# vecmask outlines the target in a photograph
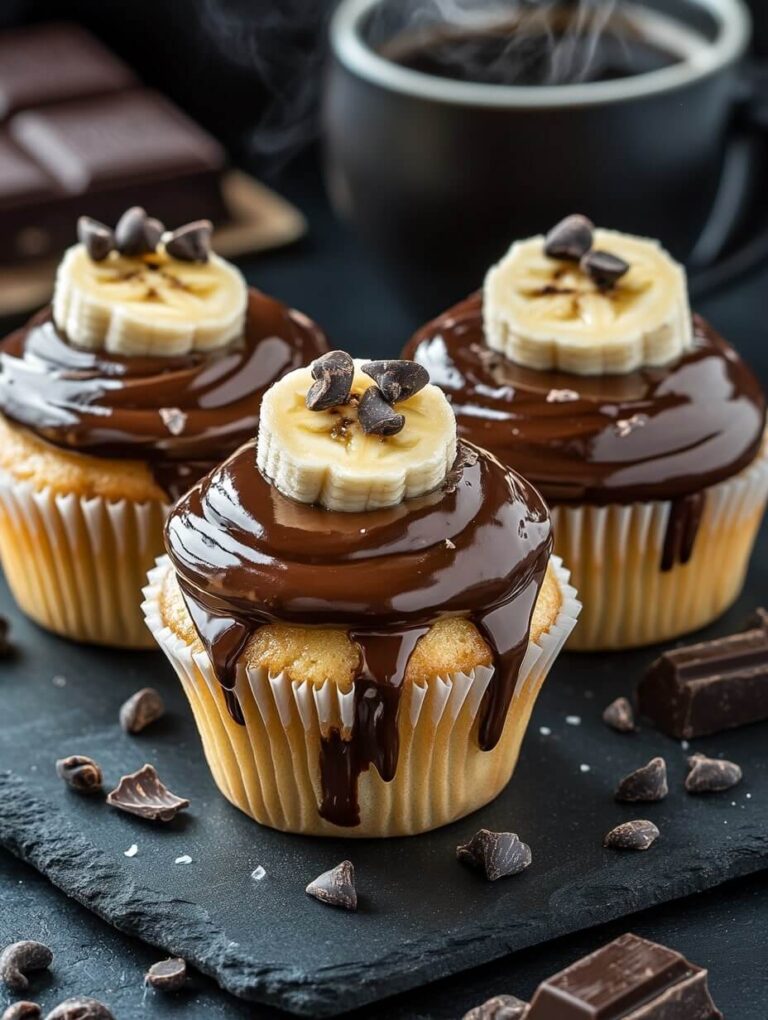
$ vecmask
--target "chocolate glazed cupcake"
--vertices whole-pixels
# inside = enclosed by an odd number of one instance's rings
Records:
[[[324,333],[304,316],[256,290],[249,290],[237,268],[210,252],[210,224],[204,220],[170,233],[138,208],[126,212],[115,231],[85,218],[78,224],[81,241],[66,253],[58,272],[53,303],[0,343],[0,554],[8,582],[20,607],[38,623],[72,639],[126,647],[150,647],[140,608],[140,591],[148,569],[163,549],[163,523],[169,507],[187,488],[254,433],[263,392],[278,378],[326,350]]]
[[[282,830],[323,835],[388,836],[420,832],[459,818],[495,797],[510,778],[539,687],[576,620],[579,606],[561,563],[551,556],[551,524],[544,502],[528,482],[470,443],[456,441],[455,419],[443,395],[413,363],[357,363],[341,352],[332,352],[308,368],[290,373],[265,395],[259,435],[193,488],[170,513],[166,531],[168,554],[151,574],[144,607],[149,628],[177,671],[192,706],[210,767],[222,794],[256,820]]]
[[[690,315],[684,271],[654,242],[592,227],[583,217],[570,217],[546,236],[518,242],[486,278],[484,292],[473,295],[419,330],[405,351],[427,369],[453,405],[461,436],[483,445],[532,480],[552,507],[556,552],[567,561],[586,607],[569,647],[579,649],[623,648],[667,639],[701,627],[722,613],[739,594],[768,493],[768,469],[764,445],[765,399],[757,380],[733,348],[700,317]]]

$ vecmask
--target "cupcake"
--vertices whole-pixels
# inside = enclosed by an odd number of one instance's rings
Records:
[[[165,526],[168,554],[150,574],[144,607],[149,628],[173,665],[189,698],[212,774],[225,797],[254,819],[281,830],[315,835],[392,836],[423,832],[463,816],[494,798],[509,781],[539,688],[575,622],[579,607],[566,570],[551,554],[551,524],[547,507],[529,483],[472,443],[457,441],[455,419],[444,396],[420,367],[408,362],[356,362],[338,350],[284,377],[265,394],[258,435],[182,497]]]
[[[599,649],[630,647],[672,638],[708,624],[733,602],[741,588],[768,491],[765,441],[765,398],[753,374],[732,347],[701,317],[691,314],[684,271],[655,241],[594,228],[584,217],[574,215],[543,236],[516,243],[486,277],[484,288],[423,327],[405,349],[446,393],[457,416],[459,435],[487,448],[536,484],[552,509],[555,551],[567,561],[586,608],[568,648]]]
[[[114,231],[86,217],[79,221],[80,242],[67,251],[57,273],[53,303],[0,343],[0,555],[8,583],[21,609],[42,626],[73,639],[123,647],[151,647],[140,609],[142,583],[163,546],[163,522],[172,501],[255,432],[262,393],[281,375],[311,361],[328,348],[322,331],[304,316],[246,285],[238,269],[210,251],[211,224],[201,220],[169,233],[137,207],[124,214]]]

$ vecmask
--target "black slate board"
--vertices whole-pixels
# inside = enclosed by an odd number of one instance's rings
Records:
[[[654,652],[562,657],[543,690],[515,777],[503,796],[474,816],[427,836],[381,842],[318,840],[283,835],[258,827],[222,800],[210,780],[180,688],[160,654],[128,654],[81,647],[50,637],[19,617],[3,591],[0,609],[12,617],[20,655],[0,665],[0,769],[0,842],[44,872],[55,884],[125,931],[189,960],[235,994],[309,1016],[333,1015],[531,945],[709,887],[768,866],[768,761],[763,751],[768,727],[762,724],[695,742],[696,749],[733,758],[743,765],[746,780],[732,791],[705,799],[684,794],[685,749],[646,726],[635,736],[616,735],[600,722],[601,709],[617,694],[628,693]],[[91,754],[101,762],[108,782],[150,760],[173,790],[192,799],[192,810],[167,827],[155,827],[67,791],[53,773],[53,760],[69,752]],[[535,861],[526,874],[490,885],[456,863],[453,848],[480,827],[515,829],[532,847]],[[612,802],[615,780],[659,752],[668,758],[671,792],[666,801],[639,809]],[[304,896],[306,881],[348,855],[356,864],[362,909],[355,916],[325,908]],[[125,697],[148,682],[161,688],[171,709],[169,717],[136,738],[121,734],[116,710]],[[645,855],[623,855],[601,849],[602,834],[619,821],[640,816],[651,817],[663,831],[661,841]],[[768,560],[765,530],[745,596],[710,632],[723,633],[738,626],[765,594]],[[249,875],[260,863],[268,875],[256,884]],[[135,842],[140,852],[129,860],[122,853]],[[173,862],[184,853],[194,858],[189,866]],[[568,715],[581,717],[579,726],[565,722]]]

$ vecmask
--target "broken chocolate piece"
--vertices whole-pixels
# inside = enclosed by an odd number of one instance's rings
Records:
[[[701,754],[696,754],[688,758],[688,763],[690,770],[685,780],[685,789],[690,793],[695,794],[725,791],[738,784],[742,778],[742,770],[736,763],[722,759],[713,759]]]
[[[29,980],[25,972],[47,969],[53,961],[53,953],[47,946],[39,942],[31,940],[23,940],[6,946],[0,955],[0,979],[11,992],[18,993],[26,991],[29,987]]]
[[[134,734],[139,733],[148,725],[162,717],[165,711],[164,703],[159,693],[154,688],[145,688],[138,691],[127,700],[120,708],[119,717],[120,724],[124,732]]]
[[[668,794],[666,763],[662,757],[655,757],[644,766],[634,771],[621,780],[615,794],[615,800],[623,802],[652,802],[662,800]]]
[[[116,225],[114,234],[116,247],[122,255],[136,257],[154,252],[165,228],[158,220],[148,217],[146,211],[137,205],[127,210],[122,216]]]
[[[177,957],[157,962],[151,966],[145,977],[145,983],[158,990],[166,992],[174,992],[179,990],[184,986],[187,976],[187,966],[185,960]]]
[[[145,764],[142,768],[131,774],[122,777],[116,789],[110,792],[107,797],[107,803],[118,809],[149,820],[167,822],[173,819],[178,812],[188,807],[190,802],[171,793],[159,778],[155,768],[149,764]]]
[[[581,214],[573,214],[565,218],[552,228],[546,235],[544,249],[547,256],[551,258],[578,261],[592,248],[594,226],[590,220]]]
[[[179,260],[189,262],[207,262],[210,252],[213,226],[210,220],[198,220],[187,224],[173,231],[164,244],[166,253]]]
[[[95,262],[103,261],[115,247],[115,235],[111,228],[88,216],[82,216],[78,219],[77,228],[78,239],[85,247],[89,257]]]
[[[92,998],[78,996],[64,1001],[58,1005],[46,1015],[45,1020],[115,1020],[113,1013],[102,1003]]]
[[[618,732],[625,733],[634,732],[636,729],[633,710],[630,702],[624,697],[619,697],[606,707],[602,715],[603,721],[610,727]]]
[[[344,909],[350,911],[356,911],[358,903],[355,885],[354,868],[350,861],[345,860],[332,869],[321,874],[308,885],[305,890],[308,895],[327,905]]]
[[[606,834],[603,843],[604,847],[622,850],[648,850],[659,836],[659,830],[653,822],[643,819],[637,819],[620,824]]]
[[[768,609],[759,606],[748,619],[744,630],[761,629],[768,631]]]
[[[592,250],[583,256],[580,262],[581,270],[587,274],[601,287],[611,287],[629,271],[630,265],[624,260],[606,251]]]
[[[56,769],[58,776],[62,779],[73,789],[81,793],[92,794],[101,791],[103,778],[100,766],[90,757],[78,755],[73,755],[56,761]]]
[[[711,734],[768,718],[768,632],[758,628],[726,637],[668,650],[652,664],[638,686],[638,709],[663,732],[680,740]]]
[[[362,371],[376,383],[384,399],[391,404],[406,400],[413,396],[425,387],[429,382],[429,373],[421,364],[407,360],[382,360],[369,362],[362,365]]]
[[[523,1020],[528,1004],[514,996],[503,994],[490,999],[478,1006],[471,1009],[464,1015],[463,1020]]]
[[[533,862],[529,846],[521,841],[516,833],[504,832],[495,832],[485,829],[480,829],[469,842],[456,848],[457,860],[481,871],[490,882],[500,878],[517,874],[526,869]]]
[[[396,412],[384,398],[376,386],[370,386],[361,396],[358,408],[358,421],[366,434],[374,434],[384,436],[392,436],[398,434],[404,426],[406,417]]]
[[[314,361],[311,366],[311,375],[315,381],[308,391],[306,398],[306,405],[310,410],[317,411],[325,410],[348,403],[354,375],[354,362],[350,355],[344,351],[335,350],[327,353]]]
[[[574,1019],[615,1020],[630,1017],[634,1020],[675,1020],[722,1020],[722,1015],[712,1002],[707,985],[707,971],[687,961],[680,953],[631,934],[625,934],[543,982],[533,997],[526,1020],[565,1020]]]
[[[2,1020],[38,1020],[42,1015],[41,1007],[36,1003],[29,1001],[19,1001],[7,1007],[2,1016]]]

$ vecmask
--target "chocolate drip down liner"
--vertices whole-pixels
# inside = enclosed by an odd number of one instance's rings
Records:
[[[272,677],[265,669],[239,666],[235,690],[246,721],[243,727],[232,719],[208,655],[180,638],[164,622],[161,605],[162,586],[171,563],[163,556],[149,575],[143,607],[147,626],[175,669],[192,708],[213,777],[225,797],[258,822],[285,831],[317,835],[356,837],[400,836],[426,831],[463,817],[496,797],[511,778],[537,695],[553,663],[574,628],[581,607],[568,572],[556,556],[550,561],[562,597],[558,616],[537,642],[528,644],[501,739],[492,751],[482,751],[478,745],[476,721],[493,669],[485,667],[441,677],[424,684],[405,684],[398,715],[399,753],[394,779],[385,783],[373,766],[360,775],[358,792],[361,820],[358,826],[339,827],[321,818],[318,809],[322,799],[320,772],[321,739],[334,729],[348,734],[354,720],[354,693],[352,685],[345,689],[328,680],[321,685],[293,681],[284,673]]]

